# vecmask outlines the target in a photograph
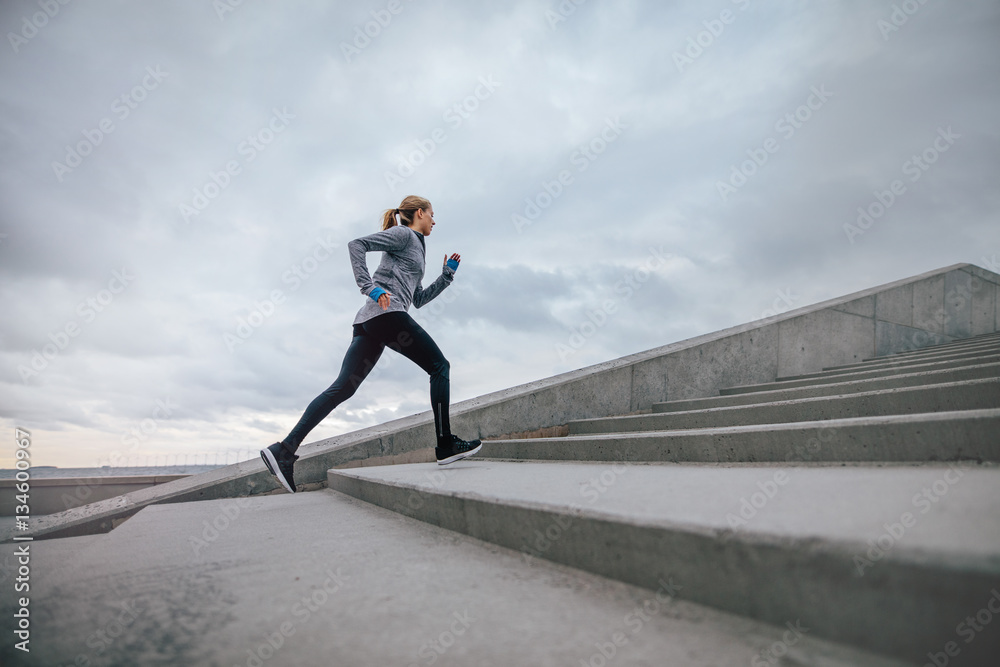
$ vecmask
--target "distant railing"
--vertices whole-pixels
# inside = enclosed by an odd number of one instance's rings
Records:
[[[144,455],[140,454],[115,457],[113,464],[106,464],[100,467],[116,468],[139,467],[192,466],[220,466],[233,464],[259,457],[259,450],[244,449],[236,451],[232,450],[225,451],[197,452]]]

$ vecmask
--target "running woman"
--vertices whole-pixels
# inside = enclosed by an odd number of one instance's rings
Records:
[[[308,405],[298,423],[284,439],[261,450],[261,456],[269,470],[289,492],[294,493],[293,464],[298,458],[295,452],[307,434],[336,407],[352,396],[376,364],[386,346],[412,360],[430,376],[430,394],[437,442],[435,450],[438,465],[445,465],[475,454],[481,447],[481,440],[465,441],[451,433],[449,419],[450,384],[449,375],[450,364],[430,336],[407,312],[411,303],[418,308],[430,302],[452,282],[460,261],[460,254],[446,255],[441,274],[426,290],[421,285],[425,269],[425,236],[429,236],[435,223],[433,207],[427,199],[412,195],[403,199],[398,208],[387,211],[383,214],[382,231],[351,241],[348,246],[355,279],[362,293],[368,298],[354,319],[352,341],[345,356],[340,373],[335,382]],[[373,277],[369,275],[365,255],[376,250],[384,253]]]

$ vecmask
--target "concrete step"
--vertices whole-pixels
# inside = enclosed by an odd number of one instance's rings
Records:
[[[1000,332],[994,331],[969,337],[964,340],[976,340],[983,339],[1000,338]]]
[[[961,368],[1000,362],[1000,353],[976,358],[927,362],[904,367],[893,367],[844,371],[820,372],[811,377],[796,379],[779,379],[774,382],[740,386],[726,387],[719,390],[721,395],[762,391],[782,387],[796,387],[880,377],[890,377],[898,374]]]
[[[960,410],[1000,408],[1000,378],[883,390],[841,395],[808,398],[705,409],[577,420],[569,422],[569,435],[720,427],[860,417],[912,414]]]
[[[1000,470],[931,466],[887,467],[701,466],[499,462],[470,459],[445,469],[423,464],[332,470],[328,474],[330,488],[424,521],[526,553],[650,589],[672,579],[686,599],[779,625],[797,619],[813,634],[922,664],[929,654],[956,640],[956,623],[987,606],[1000,578]],[[961,664],[976,665],[1000,652],[1000,624],[991,625],[961,649]]]
[[[253,665],[271,667],[295,665],[545,665],[609,664],[702,666],[743,664],[781,644],[788,628],[742,617],[678,598],[669,578],[646,589],[520,553],[423,523],[329,490],[306,493],[149,506],[106,535],[38,541],[31,545],[31,665]],[[900,666],[904,664],[819,638],[811,629],[800,640],[796,635],[786,658],[802,664]],[[14,595],[0,595],[0,628],[10,638]],[[12,654],[12,642],[6,638],[0,648],[0,664],[30,664]],[[4,544],[0,555],[10,556],[16,545]]]
[[[668,412],[789,400],[812,397],[867,392],[888,389],[931,385],[1000,377],[1000,362],[950,369],[904,373],[899,375],[831,383],[788,387],[778,382],[777,388],[763,391],[688,399],[677,399],[652,405],[652,412]]]
[[[1000,339],[995,340],[968,342],[961,345],[953,346],[937,345],[908,351],[863,358],[859,363],[865,363],[883,361],[900,360],[940,354],[953,354],[993,348],[1000,344]]]
[[[868,358],[862,361],[868,360],[896,358],[903,358],[911,356],[917,356],[925,353],[942,350],[956,350],[975,347],[980,345],[994,343],[1000,340],[1000,334],[988,334],[986,335],[927,346],[917,349]]]
[[[731,463],[754,462],[915,462],[950,461],[1000,462],[1000,408],[984,410],[966,410],[910,415],[897,415],[707,428],[611,433],[544,438],[493,440],[484,442],[482,456],[494,459],[570,461],[687,462]]]
[[[898,368],[907,367],[925,361],[941,361],[959,359],[968,359],[991,354],[1000,354],[1000,345],[992,345],[983,349],[963,352],[942,353],[917,357],[910,360],[885,360],[867,361],[848,365],[825,367],[818,373],[839,371],[847,371],[870,368]],[[797,376],[788,376],[778,379],[794,379],[813,376],[817,373],[810,373]]]

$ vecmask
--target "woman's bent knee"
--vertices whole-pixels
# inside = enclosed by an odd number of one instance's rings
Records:
[[[450,364],[446,359],[442,358],[442,359],[433,363],[431,374],[432,376],[436,375],[448,379],[450,370]]]

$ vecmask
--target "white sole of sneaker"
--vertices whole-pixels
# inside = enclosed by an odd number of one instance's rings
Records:
[[[295,493],[283,476],[278,473],[279,469],[277,461],[270,450],[264,447],[260,452],[262,458],[269,471],[281,484],[285,489],[291,493]]]
[[[471,456],[478,452],[483,447],[481,442],[480,445],[470,451],[454,455],[445,459],[438,460],[438,465],[446,465]]]

